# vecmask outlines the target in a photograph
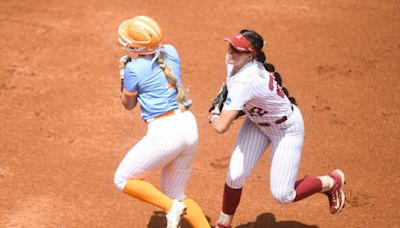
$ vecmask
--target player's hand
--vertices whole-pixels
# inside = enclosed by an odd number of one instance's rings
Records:
[[[127,63],[131,61],[131,57],[129,55],[125,55],[121,57],[119,61],[120,77],[122,79],[124,79],[124,74],[125,68],[127,64]]]
[[[207,118],[210,124],[213,120],[213,119],[220,115],[221,112],[217,106],[215,107],[213,108],[215,109],[213,109],[208,113]]]
[[[123,68],[125,68],[126,64],[132,60],[130,56],[129,55],[125,55],[121,57],[119,61],[120,65],[119,64],[120,69]]]
[[[211,112],[216,108],[218,108],[219,111],[221,111],[224,105],[225,101],[227,97],[228,92],[227,85],[226,85],[223,83],[220,89],[220,90],[214,99],[212,103],[210,109],[209,107],[209,112]]]

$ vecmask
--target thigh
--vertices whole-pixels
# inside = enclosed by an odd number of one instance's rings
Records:
[[[186,150],[162,169],[161,176],[161,188],[164,193],[171,198],[180,200],[184,200],[186,198],[184,193],[186,185],[190,177],[191,172],[192,168],[192,164],[195,156],[196,144]]]
[[[186,111],[181,114],[179,123],[183,133],[182,134],[185,139],[185,143],[190,147],[192,146],[196,146],[198,142],[198,128],[197,121],[195,117],[192,112],[188,111]]]
[[[117,170],[117,175],[125,179],[142,179],[147,177],[151,173],[164,167],[179,155],[185,149],[185,143],[181,136],[181,132],[175,128],[171,127],[174,125],[169,123],[174,121],[173,119],[155,122],[150,126],[145,137],[143,138],[129,151],[120,164]]]
[[[278,128],[272,133],[270,137],[272,141],[272,157],[270,175],[270,184],[272,192],[275,194],[281,195],[285,193],[289,194],[290,191],[294,197],[294,187],[297,177],[300,165],[302,149],[304,140],[304,127],[302,118],[299,118],[293,117],[289,125],[281,130]]]
[[[183,132],[182,138],[184,138],[185,144],[185,149],[173,160],[166,166],[162,169],[161,176],[161,187],[163,192],[171,198],[181,200],[185,199],[184,190],[188,181],[189,180],[192,168],[192,164],[195,156],[198,140],[198,132],[196,119],[192,113],[188,111],[186,111],[179,116],[180,119],[179,124],[180,125],[176,127],[181,127]]]
[[[231,158],[226,181],[228,185],[232,188],[242,188],[248,177],[250,175],[261,156],[264,152],[270,142],[268,138],[260,131],[256,125],[247,118],[246,118],[241,128],[240,133],[238,138],[233,152]]]

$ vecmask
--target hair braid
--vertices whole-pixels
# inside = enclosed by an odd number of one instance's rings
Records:
[[[166,56],[167,54],[163,46],[161,46],[158,57],[157,56],[157,61],[162,70],[163,74],[166,78],[168,82],[171,86],[176,88],[177,92],[176,100],[180,106],[185,106],[186,108],[190,108],[191,102],[188,98],[187,91],[183,84],[179,85],[176,83],[178,82],[176,76],[174,75],[171,67],[167,65]]]
[[[273,73],[276,81],[277,81],[278,85],[279,85],[292,104],[297,105],[296,99],[293,97],[289,97],[289,92],[286,88],[282,86],[282,79],[280,75],[276,70],[274,65],[266,62],[267,58],[265,54],[262,50],[263,49],[265,44],[263,39],[257,32],[250,30],[245,29],[240,31],[241,34],[246,37],[256,50],[257,53],[256,58],[259,62],[263,63],[265,69],[269,72]]]

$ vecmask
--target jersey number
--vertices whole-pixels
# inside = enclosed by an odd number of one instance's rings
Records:
[[[269,88],[272,92],[274,89],[274,84],[275,78],[272,73],[270,73]],[[283,98],[284,98],[284,92],[282,90],[281,85],[280,87],[278,83],[276,83],[277,87],[277,95]]]
[[[254,107],[249,110],[249,114],[252,116],[260,116],[260,117],[268,113],[269,112],[258,107]],[[274,91],[274,84],[275,78],[271,72],[270,76],[269,85],[269,89],[272,91]],[[284,98],[284,93],[281,87],[278,83],[276,83],[277,87],[276,92],[277,90],[277,95],[283,98]]]
[[[268,113],[268,111],[266,111],[258,107],[254,107],[249,110],[249,114],[252,116],[262,116]]]

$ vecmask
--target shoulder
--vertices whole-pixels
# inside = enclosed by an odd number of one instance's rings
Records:
[[[243,83],[250,83],[255,81],[253,80],[257,77],[258,73],[258,68],[256,62],[252,61],[248,63],[236,74],[238,74],[236,79],[235,81]]]
[[[263,64],[257,61],[253,61],[249,67],[245,70],[247,77],[248,81],[256,84],[261,83],[262,83],[267,79],[269,78],[269,72],[264,68]]]
[[[163,46],[166,51],[168,55],[168,58],[173,59],[179,59],[179,55],[177,50],[173,45],[169,44],[164,44]]]
[[[126,65],[126,69],[127,71],[139,76],[140,75],[145,75],[152,72],[151,71],[152,67],[151,68],[152,63],[151,59],[145,58],[137,58],[130,62]]]
[[[176,54],[178,53],[177,50],[173,45],[169,44],[163,44],[164,49],[168,52],[172,54],[172,53],[176,53]]]
[[[234,81],[233,85],[244,87],[248,88],[248,90],[253,91],[260,87],[262,87],[265,83],[266,78],[268,74],[268,72],[262,67],[261,69],[258,65],[257,62],[252,62],[248,64],[238,73],[238,74]]]

